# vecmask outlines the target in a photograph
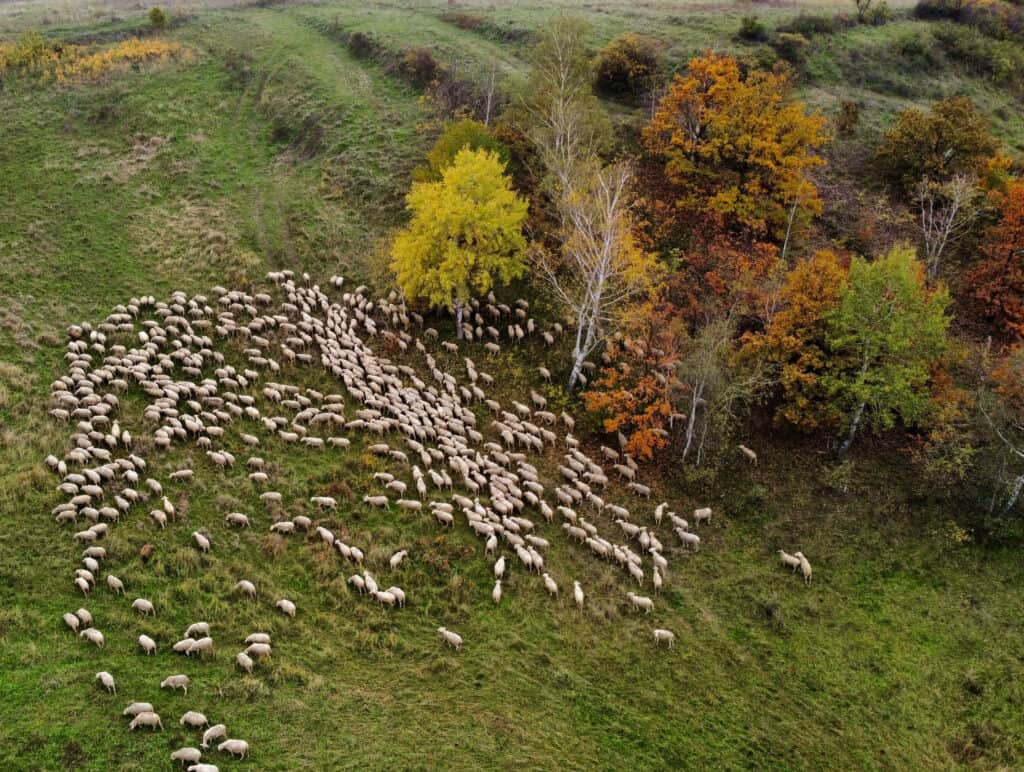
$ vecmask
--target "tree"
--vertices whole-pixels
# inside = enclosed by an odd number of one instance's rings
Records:
[[[932,283],[938,276],[942,257],[947,247],[954,246],[970,232],[980,212],[978,202],[979,192],[975,178],[966,174],[957,173],[947,182],[937,182],[927,178],[922,179],[915,188],[914,195],[919,215],[918,221],[923,243],[927,280]]]
[[[414,183],[406,199],[413,216],[408,226],[398,234],[392,246],[392,268],[399,286],[409,299],[423,300],[433,306],[454,305],[457,317],[458,337],[462,337],[463,304],[474,294],[487,292],[497,279],[507,283],[525,272],[524,254],[526,245],[522,230],[528,204],[515,194],[504,174],[504,165],[495,153],[465,148],[457,153],[453,162],[443,171],[441,182]]]
[[[593,164],[588,174],[577,170],[557,203],[561,225],[560,250],[556,255],[542,249],[538,251],[535,264],[557,300],[565,307],[574,319],[576,331],[568,389],[575,389],[584,362],[621,320],[629,302],[643,295],[652,286],[657,274],[657,265],[653,256],[640,248],[634,235],[629,196],[630,169],[624,164],[608,167]]]
[[[663,161],[666,175],[677,187],[676,207],[700,213],[713,213],[756,235],[773,235],[781,239],[795,216],[807,217],[822,211],[815,187],[807,179],[808,170],[825,163],[814,151],[825,143],[823,116],[806,113],[804,104],[791,100],[788,75],[753,69],[744,77],[736,58],[710,53],[691,61],[686,77],[678,73],[643,133],[646,150]]]
[[[780,299],[782,307],[774,316],[763,333],[750,333],[744,339],[745,354],[763,355],[781,391],[781,400],[776,410],[776,420],[785,422],[806,431],[837,425],[841,417],[830,397],[823,379],[833,363],[827,340],[828,319],[838,306],[846,287],[848,267],[834,252],[823,250],[797,265],[786,276]]]
[[[944,183],[957,174],[980,175],[986,170],[986,162],[998,151],[998,143],[990,134],[988,122],[968,97],[953,97],[933,103],[928,113],[913,107],[900,113],[895,125],[885,133],[875,155],[877,164],[892,185],[908,193],[924,178]]]
[[[1024,338],[1024,180],[1015,180],[1007,185],[1005,193],[998,197],[999,205],[999,220],[986,235],[981,249],[982,259],[968,276],[968,286],[974,286],[974,297],[982,303],[985,315],[1007,333]]]
[[[613,96],[637,100],[650,91],[659,79],[662,67],[661,59],[656,41],[633,33],[627,33],[612,41],[599,53],[595,84],[598,91]]]
[[[467,147],[473,150],[485,150],[496,154],[503,164],[508,164],[510,157],[509,149],[482,123],[469,119],[465,119],[447,123],[426,157],[426,163],[413,170],[413,180],[427,182],[442,180],[443,170],[452,163],[459,151]]]
[[[990,379],[983,385],[979,400],[979,407],[989,433],[994,436],[998,463],[989,508],[991,514],[1004,519],[1017,507],[1024,492],[1024,348],[1017,347],[992,369]]]
[[[167,26],[168,20],[166,13],[159,7],[154,7],[149,10],[148,17],[150,22],[153,27],[159,28],[163,28]]]
[[[827,316],[826,343],[839,364],[825,373],[823,383],[837,407],[845,416],[846,437],[839,448],[840,457],[849,450],[861,425],[866,422],[876,430],[892,429],[898,419],[908,424],[918,423],[926,416],[930,402],[928,389],[931,367],[946,352],[949,296],[944,288],[929,290],[925,285],[923,268],[911,247],[893,247],[887,255],[871,263],[856,257],[851,262],[848,282],[842,293],[838,307]]]

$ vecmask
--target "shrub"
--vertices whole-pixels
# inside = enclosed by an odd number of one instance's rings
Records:
[[[380,50],[380,46],[372,36],[366,33],[360,32],[354,32],[349,35],[347,39],[347,46],[350,52],[357,58],[369,58],[378,54]]]
[[[151,26],[158,28],[163,28],[167,26],[168,22],[167,14],[159,7],[154,7],[149,10],[148,16]]]
[[[661,68],[661,59],[656,43],[650,39],[630,32],[610,42],[600,53],[597,67],[596,86],[599,91],[612,96],[637,98],[650,89],[659,76]]]
[[[460,150],[467,147],[473,150],[486,150],[496,153],[503,164],[507,164],[510,157],[509,149],[495,137],[491,130],[482,123],[468,119],[448,123],[427,155],[426,164],[416,168],[413,173],[413,180],[418,181],[437,181],[441,179],[443,170],[452,163]]]
[[[779,32],[776,37],[773,45],[780,56],[781,57],[792,64],[797,65],[801,63],[805,60],[810,41],[803,34],[784,32]]]
[[[768,30],[757,16],[751,15],[742,17],[740,28],[736,36],[738,39],[749,42],[765,42],[768,38]]]
[[[883,0],[881,0],[870,8],[866,16],[865,22],[873,26],[882,26],[891,20],[892,14],[889,5]]]
[[[779,33],[791,33],[800,35],[806,38],[810,38],[819,35],[832,35],[844,27],[849,26],[849,21],[843,16],[828,16],[801,12],[790,21],[778,27]]]
[[[396,62],[389,66],[389,70],[405,79],[417,88],[426,89],[437,79],[442,67],[437,61],[430,50],[425,47],[412,47],[404,50]]]
[[[963,8],[963,0],[918,0],[913,13],[918,18],[928,20],[937,20],[946,19],[956,21],[960,20]]]
[[[856,101],[849,100],[845,100],[841,102],[839,112],[835,119],[835,125],[837,133],[841,136],[847,137],[851,136],[855,133],[860,121],[860,108]]]

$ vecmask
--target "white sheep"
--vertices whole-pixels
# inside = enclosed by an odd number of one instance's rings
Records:
[[[184,727],[199,728],[210,724],[204,714],[190,710],[183,714],[179,720],[179,724]]]
[[[116,685],[113,677],[108,671],[101,671],[96,674],[95,679],[99,681],[105,687],[108,692],[116,693]]]
[[[275,605],[279,609],[285,614],[292,618],[294,618],[296,614],[296,607],[294,603],[287,599],[279,599]]]
[[[182,762],[183,766],[186,763],[196,763],[200,761],[201,757],[201,751],[193,747],[183,747],[171,753],[171,760],[174,761],[176,760]]]
[[[63,620],[67,627],[76,633],[79,631],[80,621],[78,617],[68,612],[63,614]]]
[[[502,583],[501,579],[496,579],[494,587],[492,591],[492,598],[495,604],[499,604],[502,596]]]
[[[450,645],[458,651],[461,651],[463,644],[463,640],[461,636],[449,630],[445,627],[439,627],[438,632],[442,640]]]
[[[654,604],[650,598],[643,596],[639,596],[631,592],[627,592],[627,597],[635,609],[643,609],[645,613],[649,613],[653,610]]]
[[[780,562],[784,567],[788,567],[794,572],[800,568],[801,563],[799,557],[790,554],[781,549],[778,552]]]
[[[271,644],[264,642],[254,642],[249,644],[245,651],[246,654],[256,657],[258,659],[270,658],[272,649]]]
[[[506,565],[505,556],[500,556],[494,565],[494,575],[496,579],[502,579],[505,571]]]
[[[139,612],[142,616],[155,615],[155,609],[153,605],[148,599],[138,598],[132,602],[131,607]]]
[[[138,638],[138,644],[147,655],[156,652],[156,644],[154,640],[145,634],[141,634]]]
[[[129,729],[132,730],[139,726],[145,726],[153,728],[154,730],[158,727],[163,730],[162,722],[158,714],[154,712],[142,712],[135,716],[129,724]]]
[[[212,726],[203,733],[200,748],[208,748],[211,742],[218,739],[227,738],[226,725],[222,724],[219,724]]]
[[[802,552],[798,552],[794,555],[799,561],[799,567],[804,580],[805,584],[810,584],[812,577],[812,566]]]
[[[145,702],[135,702],[125,708],[122,713],[123,716],[129,716],[133,717],[145,712],[153,712],[154,709],[151,703]]]
[[[185,635],[191,637],[209,635],[210,631],[209,623],[205,622],[197,622],[190,625],[185,631]]]
[[[249,674],[252,674],[254,663],[252,659],[244,652],[239,652],[236,656],[235,661],[238,666]]]
[[[738,445],[738,447],[743,454],[752,464],[756,466],[758,458],[756,452],[742,444]]]
[[[216,765],[203,763],[198,763],[189,766],[186,768],[186,772],[219,772],[219,768]]]
[[[666,629],[654,629],[653,634],[656,645],[663,642],[667,644],[668,648],[673,648],[675,641],[675,637],[673,633]]]
[[[228,739],[221,743],[217,747],[218,751],[225,751],[231,754],[233,758],[237,754],[240,759],[244,759],[248,753],[249,747],[247,741],[236,739]]]
[[[389,560],[390,569],[397,569],[408,554],[408,550],[400,550],[392,555]]]
[[[248,644],[251,643],[262,643],[269,644],[272,642],[269,634],[262,632],[255,632],[246,637],[244,642]]]
[[[236,583],[234,590],[254,600],[256,596],[256,587],[250,580],[241,580]]]
[[[584,591],[583,591],[579,582],[574,580],[573,584],[574,590],[574,600],[578,610],[582,611],[584,607],[585,597]]]
[[[85,638],[99,648],[103,648],[104,644],[104,636],[97,628],[89,628],[82,630],[78,635]]]
[[[181,688],[187,696],[188,686],[192,683],[188,675],[178,674],[167,677],[160,684],[160,688],[171,688],[175,690]]]
[[[543,573],[543,578],[546,589],[550,596],[556,597],[558,594],[558,587],[556,582],[547,572]]]
[[[111,590],[117,594],[124,594],[124,585],[121,579],[112,574],[108,574],[106,578],[106,583]]]
[[[701,522],[706,521],[710,525],[712,514],[712,509],[709,507],[705,507],[694,510],[693,514],[694,524],[696,526],[701,524]]]
[[[209,552],[211,545],[210,540],[206,536],[196,530],[191,535],[199,550],[205,553]]]

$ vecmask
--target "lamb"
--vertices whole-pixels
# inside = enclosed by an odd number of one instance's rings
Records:
[[[249,746],[246,741],[235,739],[228,739],[217,746],[218,751],[226,751],[234,757],[237,753],[239,759],[244,759],[248,752]]]
[[[156,644],[154,640],[145,634],[141,634],[138,638],[138,644],[147,655],[156,652]]]
[[[116,685],[113,677],[108,671],[101,671],[96,674],[95,679],[101,682],[108,692],[116,693]]]
[[[106,578],[106,583],[111,590],[117,594],[124,594],[124,584],[119,578],[112,574],[108,574]]]
[[[145,726],[153,728],[154,730],[158,727],[163,730],[162,722],[158,714],[149,711],[140,713],[133,718],[129,725],[129,729],[132,730],[139,726]]]
[[[812,566],[802,552],[798,552],[794,555],[799,561],[799,567],[804,580],[805,584],[810,584],[812,577]]]
[[[199,728],[210,725],[207,719],[202,713],[194,711],[188,711],[180,717],[179,724],[184,727]]]
[[[449,630],[445,627],[439,627],[438,632],[442,640],[450,645],[458,651],[461,651],[463,644],[463,640],[461,636]]]
[[[743,454],[753,465],[757,466],[757,454],[751,449],[742,444],[738,445],[738,447]]]
[[[138,598],[132,602],[131,607],[139,612],[142,616],[155,615],[155,609],[153,605],[148,599]]]
[[[90,627],[81,631],[79,635],[95,645],[99,648],[103,648],[105,643],[103,634],[98,629]]]
[[[179,674],[170,676],[162,681],[160,684],[160,688],[171,688],[175,690],[181,688],[187,696],[187,690],[191,682],[190,678],[187,675]]]
[[[656,645],[657,645],[663,642],[667,644],[668,648],[673,648],[675,641],[675,637],[673,633],[666,629],[654,629],[653,635]]]
[[[151,703],[145,702],[135,702],[125,708],[122,713],[123,716],[129,716],[134,717],[145,712],[153,712],[154,709]]]
[[[206,730],[203,734],[200,747],[204,749],[209,747],[211,742],[218,739],[226,738],[226,726],[223,724],[217,724]]]
[[[801,562],[799,557],[790,554],[781,549],[778,552],[779,558],[782,565],[789,568],[794,572],[800,568]]]
[[[183,765],[186,763],[196,763],[200,761],[201,757],[201,751],[193,747],[182,747],[177,750],[172,752],[170,757],[172,761],[180,761]]]
[[[712,511],[711,507],[703,507],[705,508],[695,509],[693,513],[694,525],[697,526],[701,524],[701,522],[706,521],[709,525],[711,521]]]
[[[294,618],[296,614],[296,607],[294,603],[287,599],[279,599],[275,605],[279,609],[285,614],[292,618]]]

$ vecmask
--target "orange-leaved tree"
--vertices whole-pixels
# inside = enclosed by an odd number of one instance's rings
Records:
[[[999,197],[999,220],[988,232],[981,249],[983,258],[969,276],[968,286],[974,286],[974,296],[982,303],[985,315],[1007,333],[1024,338],[1024,180],[1013,180]]]
[[[756,235],[771,235],[783,240],[797,218],[804,219],[822,210],[815,186],[808,179],[808,171],[825,162],[814,151],[825,143],[825,119],[819,114],[808,114],[803,103],[790,99],[791,85],[787,74],[754,69],[744,74],[735,58],[710,52],[691,61],[686,75],[677,74],[643,134],[646,151],[662,159],[667,177],[677,185],[677,207],[722,215],[731,223]]]

